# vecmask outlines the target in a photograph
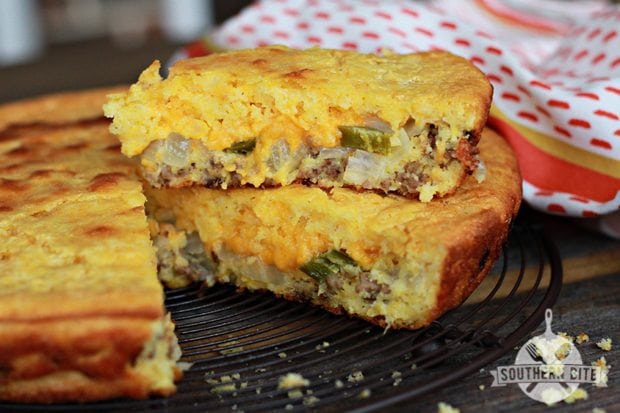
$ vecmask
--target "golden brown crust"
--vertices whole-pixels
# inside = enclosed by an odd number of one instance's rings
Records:
[[[174,385],[154,387],[153,377],[145,377],[135,363],[145,346],[153,337],[164,316],[162,288],[157,279],[154,252],[150,243],[144,209],[144,197],[134,173],[135,165],[120,154],[117,140],[107,132],[108,122],[102,119],[101,106],[108,93],[119,89],[101,89],[78,93],[61,94],[0,106],[0,236],[3,240],[0,244],[0,399],[30,402],[84,401],[123,396],[139,398],[174,391]]]
[[[108,94],[124,92],[128,86],[115,86],[75,92],[53,94],[11,103],[0,106],[0,131],[14,125],[23,125],[40,124],[55,125],[85,121],[102,117],[102,106],[105,102]]]

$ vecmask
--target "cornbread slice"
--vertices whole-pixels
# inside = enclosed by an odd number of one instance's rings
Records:
[[[134,175],[135,164],[120,154],[118,141],[108,133],[108,122],[102,118],[101,106],[109,89],[79,93],[55,95],[0,107],[0,399],[24,402],[86,401],[123,396],[142,398],[152,394],[167,395],[175,391],[174,379],[179,377],[176,361],[180,355],[172,323],[163,306],[163,290],[157,278],[155,253],[150,241],[141,185]]]
[[[177,62],[166,80],[159,76],[160,63],[155,62],[145,70],[128,93],[113,94],[105,107],[105,115],[114,119],[110,130],[121,139],[123,153],[131,157],[139,155],[146,179],[155,187],[182,187],[194,184],[216,188],[285,186],[294,183],[327,188],[342,186],[396,193],[425,201],[452,193],[477,164],[476,146],[490,107],[492,88],[484,75],[466,60],[446,52],[431,52],[403,55],[389,54],[385,56],[316,48],[300,50],[274,46],[218,54]]]
[[[504,140],[493,132],[486,130],[479,145],[481,156],[486,165],[486,179],[481,183],[470,176],[453,196],[427,203],[394,195],[384,196],[371,192],[357,192],[344,188],[335,188],[328,192],[315,187],[297,185],[268,189],[249,188],[222,190],[202,188],[147,188],[147,212],[151,217],[151,228],[156,245],[169,249],[158,254],[165,259],[159,264],[174,274],[175,263],[200,264],[213,274],[212,282],[229,283],[252,290],[269,290],[280,296],[293,300],[306,300],[336,313],[345,312],[384,326],[395,328],[416,328],[426,325],[445,311],[460,304],[482,280],[497,258],[521,199],[521,181],[515,156]]]

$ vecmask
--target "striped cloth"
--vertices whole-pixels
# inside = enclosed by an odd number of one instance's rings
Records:
[[[271,44],[282,44],[298,48],[315,46],[357,50],[363,52],[379,52],[386,48],[399,53],[438,49],[446,50],[468,58],[485,73],[494,86],[494,98],[489,125],[499,131],[512,145],[518,156],[523,177],[524,198],[533,207],[549,213],[577,217],[595,217],[605,215],[610,220],[604,232],[620,234],[620,129],[620,8],[601,1],[477,0],[466,2],[458,0],[437,0],[425,3],[402,0],[263,0],[255,3],[205,37],[179,51],[172,60],[201,55],[225,49],[248,48]]]

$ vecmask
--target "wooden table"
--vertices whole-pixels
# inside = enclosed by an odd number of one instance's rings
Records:
[[[541,225],[558,247],[564,268],[564,285],[554,309],[554,329],[574,335],[584,331],[592,338],[589,344],[577,346],[586,364],[604,355],[613,368],[609,372],[609,388],[596,388],[586,385],[590,398],[571,405],[564,403],[552,408],[527,398],[516,385],[490,388],[492,378],[488,371],[499,365],[512,364],[517,351],[509,353],[483,370],[443,389],[394,407],[390,411],[436,411],[438,402],[443,401],[461,409],[462,412],[536,411],[590,411],[594,407],[606,408],[607,412],[620,411],[620,368],[620,363],[620,241],[586,230],[575,221],[545,215],[526,210],[529,219],[537,225]],[[102,39],[87,43],[51,48],[43,59],[32,64],[0,69],[0,102],[56,91],[134,82],[140,71],[155,59],[166,60],[178,46],[152,41],[139,50],[117,50],[109,41]],[[603,352],[593,343],[602,337],[611,337],[615,344],[612,352]],[[541,334],[545,327],[541,326],[533,335]],[[484,385],[486,389],[480,390],[479,385]]]

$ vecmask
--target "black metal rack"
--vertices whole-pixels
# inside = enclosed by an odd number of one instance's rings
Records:
[[[177,324],[177,334],[184,353],[183,360],[194,363],[178,386],[178,393],[168,398],[154,398],[144,401],[118,400],[82,405],[75,404],[47,406],[0,404],[0,410],[21,411],[122,411],[143,412],[172,411],[193,412],[216,411],[348,411],[362,412],[383,411],[396,404],[434,390],[477,371],[521,343],[543,321],[545,309],[551,307],[559,294],[562,280],[561,262],[553,244],[540,233],[527,226],[517,226],[512,231],[508,243],[495,267],[476,291],[463,305],[443,316],[426,328],[414,331],[392,331],[373,326],[363,321],[334,315],[310,306],[281,300],[268,293],[241,293],[227,285],[204,290],[198,286],[167,292],[166,304]],[[311,383],[298,389],[278,389],[278,379],[290,372],[299,373]]]

